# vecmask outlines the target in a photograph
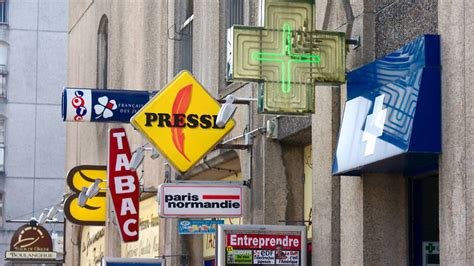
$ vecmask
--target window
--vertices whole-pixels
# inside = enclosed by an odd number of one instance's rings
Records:
[[[3,206],[3,201],[4,203],[3,197],[4,199],[3,194],[3,192],[0,192],[0,227],[3,227],[4,223],[3,210],[4,209]]]
[[[5,119],[2,117],[0,117],[0,172],[4,172],[5,170],[4,161],[5,163],[5,123]]]
[[[243,0],[226,0],[226,7],[228,11],[228,14],[226,14],[226,30],[234,25],[243,25],[244,21]]]
[[[5,98],[6,96],[6,83],[8,71],[7,70],[8,49],[9,45],[6,42],[0,41],[0,98]]]
[[[6,0],[0,0],[0,23],[6,23],[8,22],[7,18],[8,19],[7,15],[8,9],[8,1]]]
[[[194,19],[193,10],[193,0],[184,1],[185,5],[183,14],[185,19],[181,21],[178,21],[177,28],[177,38],[175,39],[177,42],[177,57],[178,61],[175,67],[175,75],[182,70],[187,70],[192,72],[192,63],[193,53],[192,49],[193,39],[193,17]]]
[[[231,46],[231,40],[227,39],[230,37],[228,35],[230,30],[233,25],[244,25],[244,0],[225,0],[225,16],[226,18],[225,23],[225,27],[226,33],[223,35],[226,36],[225,42],[227,47],[226,48],[226,56],[225,54],[226,59],[222,69],[226,69],[223,72],[223,82],[221,87],[223,88],[232,83],[227,81],[230,77],[226,77],[229,73],[229,69],[232,55]]]
[[[107,70],[108,60],[108,18],[104,15],[101,19],[99,26],[98,32],[97,51],[97,88],[102,89],[107,89],[108,84],[107,83],[107,76],[108,68]]]

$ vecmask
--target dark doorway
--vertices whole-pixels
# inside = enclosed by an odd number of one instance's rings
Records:
[[[420,266],[423,265],[431,265],[429,266],[439,265],[439,196],[438,175],[422,178],[410,179],[410,228],[410,265]]]

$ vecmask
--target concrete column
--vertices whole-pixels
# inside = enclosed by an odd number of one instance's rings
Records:
[[[164,220],[165,230],[164,243],[163,241],[164,249],[164,253],[159,255],[165,256],[167,265],[175,265],[182,266],[185,261],[181,255],[188,255],[183,253],[183,242],[178,233],[178,228],[177,219],[166,218],[161,220]]]
[[[316,108],[315,113],[312,117],[312,129],[313,183],[313,255],[313,265],[340,265],[340,177],[333,177],[331,172],[332,170],[332,161],[337,139],[340,122],[340,88],[336,87],[317,87],[316,92]]]
[[[286,218],[287,224],[304,225],[304,151],[304,147],[302,146],[282,145],[283,155],[283,160],[285,168],[288,187],[287,202]]]
[[[363,212],[364,196],[364,187],[362,177],[341,176],[341,265],[364,265],[364,216]],[[350,48],[347,58],[347,68],[353,69],[365,64],[369,63],[375,59],[375,19],[373,1],[366,1],[362,2],[353,2],[351,5],[354,19],[351,24],[351,36],[346,37],[354,38],[360,37],[362,45],[356,49]],[[347,89],[345,85],[341,87],[341,102],[347,101]],[[341,104],[341,111],[344,111],[344,104]]]
[[[474,265],[474,152],[474,139],[472,135],[474,128],[474,93],[472,89],[474,81],[473,73],[474,67],[474,58],[472,28],[474,24],[474,3],[470,1],[438,1],[438,24],[441,37],[442,91],[442,153],[440,157],[439,186],[439,192],[440,260],[442,265]]]
[[[111,197],[107,195],[107,215],[105,227],[105,235],[104,233],[105,241],[105,245],[104,256],[111,257],[121,257],[121,244],[122,242],[117,223],[113,209]]]
[[[64,254],[65,258],[65,265],[79,266],[80,260],[80,254],[81,232],[81,227],[73,224],[67,221],[66,222],[66,230],[65,235],[64,244],[66,248],[66,254]]]
[[[283,145],[276,140],[268,139],[263,134],[254,138],[252,154],[252,180],[250,192],[250,200],[251,214],[247,223],[260,224],[278,224],[282,225],[287,224],[303,224],[304,182],[303,147]]]
[[[277,141],[267,139],[263,136],[258,138],[258,142],[254,142],[252,183],[251,200],[253,216],[252,224],[284,224],[277,221],[286,220],[287,190],[287,182],[285,174],[285,167],[283,166],[281,146]]]
[[[183,251],[187,252],[187,265],[202,265],[203,261],[203,235],[184,235],[180,237],[184,243],[184,246]]]
[[[409,259],[408,245],[409,241],[408,232],[408,210],[407,179],[401,175],[385,174],[368,174],[363,176],[363,239],[364,265],[408,265]]]
[[[341,265],[364,265],[364,238],[363,234],[364,230],[363,223],[363,186],[361,177],[343,176],[341,178],[341,257]]]

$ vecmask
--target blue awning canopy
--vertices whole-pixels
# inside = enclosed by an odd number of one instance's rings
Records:
[[[348,99],[346,103],[333,165],[333,175],[359,175],[365,172],[400,172],[406,175],[415,176],[428,173],[437,170],[438,160],[438,155],[441,151],[441,84],[440,41],[438,35],[425,35],[419,37],[405,46],[386,56],[349,73],[347,79],[347,91]]]

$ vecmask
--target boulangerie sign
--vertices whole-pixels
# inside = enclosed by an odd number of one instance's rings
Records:
[[[138,223],[139,219],[139,181],[136,172],[130,170],[130,166],[131,154],[125,130],[122,128],[109,129],[109,149],[107,169],[109,189],[110,195],[113,202],[114,212],[118,222],[122,239],[125,242],[130,242],[137,241],[139,237],[138,233],[139,225]]]

